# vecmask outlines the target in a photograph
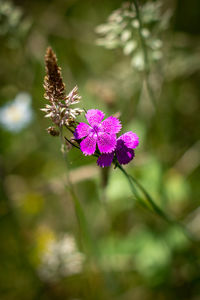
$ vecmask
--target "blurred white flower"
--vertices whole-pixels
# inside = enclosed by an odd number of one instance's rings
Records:
[[[31,121],[33,117],[33,113],[31,107],[31,95],[25,92],[22,92],[18,94],[14,100],[6,104],[2,107],[0,109],[0,123],[6,130],[14,132],[18,132],[27,126]]]
[[[132,66],[136,68],[136,69],[140,71],[144,70],[145,65],[144,62],[144,58],[141,52],[137,52],[139,53],[135,54],[135,56],[133,56],[131,63]]]
[[[148,29],[144,28],[141,30],[141,34],[142,34],[144,38],[148,38],[150,35],[150,31]]]
[[[163,45],[162,41],[158,39],[152,39],[150,43],[150,47],[154,50],[160,49]]]
[[[132,41],[128,41],[125,45],[123,50],[125,55],[128,55],[132,52],[137,48],[137,42],[133,40]]]
[[[80,252],[78,250],[73,236],[67,234],[58,240],[51,241],[47,246],[47,248],[45,252],[41,258],[41,263],[38,270],[41,279],[48,281],[55,281],[59,278],[79,273],[82,271],[82,267],[84,259],[84,255]]]
[[[121,35],[121,40],[124,42],[128,41],[131,37],[131,31],[126,29],[126,30],[123,31]]]
[[[134,28],[139,28],[139,22],[136,18],[136,20],[133,20],[132,23],[131,23]]]

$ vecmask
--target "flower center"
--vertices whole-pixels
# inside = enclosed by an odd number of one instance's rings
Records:
[[[97,134],[98,134],[99,130],[99,127],[96,125],[94,125],[93,128],[93,132]]]

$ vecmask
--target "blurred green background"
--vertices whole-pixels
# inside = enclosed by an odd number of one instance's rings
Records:
[[[0,200],[0,300],[25,299],[118,299],[122,300],[181,299],[200,300],[200,215],[199,202],[200,190],[199,183],[200,143],[199,139],[200,125],[199,119],[200,79],[200,2],[196,0],[166,0],[161,2],[161,10],[154,33],[162,40],[162,59],[151,64],[149,80],[157,103],[156,111],[152,105],[148,92],[144,85],[142,71],[131,66],[131,59],[119,48],[111,50],[97,45],[98,35],[95,31],[96,26],[106,22],[108,16],[122,5],[123,1],[115,0],[20,0],[11,2],[0,0],[0,139],[1,143],[0,166],[1,181]],[[128,172],[134,175],[145,187],[164,211],[182,222],[194,237],[193,241],[187,238],[179,227],[168,224],[154,213],[144,209],[135,201],[125,177],[118,169],[103,170],[97,167],[95,158],[85,157],[75,148],[68,152],[69,169],[67,170],[60,148],[60,138],[49,136],[45,129],[52,124],[39,109],[45,106],[43,83],[45,73],[44,64],[44,54],[49,44],[56,52],[68,93],[77,83],[82,100],[79,106],[86,109],[99,108],[109,114],[120,113],[124,133],[131,130],[137,133],[140,139],[140,146],[136,151],[136,157],[126,168]],[[84,212],[97,253],[97,258],[89,259],[75,212],[72,197],[66,185],[66,171],[68,173]],[[166,11],[171,13],[167,28],[160,32],[159,27]],[[154,15],[154,6],[159,1],[153,1],[153,10],[147,13]],[[140,8],[150,1],[139,1]]]

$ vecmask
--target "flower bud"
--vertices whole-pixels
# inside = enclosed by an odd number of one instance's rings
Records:
[[[51,126],[52,127],[48,127],[47,130],[48,133],[53,136],[59,136],[60,133],[59,132],[55,127]]]

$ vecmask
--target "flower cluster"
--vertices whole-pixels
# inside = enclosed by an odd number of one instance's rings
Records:
[[[96,109],[92,109],[87,112],[85,116],[89,124],[83,123],[79,123],[75,130],[74,135],[75,139],[80,141],[80,148],[84,155],[92,155],[96,152],[101,155],[98,157],[97,164],[101,167],[106,167],[110,166],[113,161],[117,159],[120,164],[126,164],[130,162],[134,157],[134,149],[138,146],[139,142],[138,136],[134,133],[130,131],[124,134],[117,138],[116,134],[121,130],[121,125],[120,121],[116,118],[112,116],[109,117],[104,120],[104,113],[101,111]],[[96,151],[97,146],[98,146],[98,150]]]
[[[65,126],[74,136],[69,140],[65,135],[66,145],[71,148],[73,146],[81,150],[85,156],[90,155],[94,155],[98,157],[97,164],[101,167],[108,167],[113,162],[121,164],[128,164],[134,157],[134,149],[138,146],[139,142],[138,136],[134,133],[130,131],[117,138],[117,134],[121,131],[122,126],[118,118],[111,116],[105,119],[104,118],[105,116],[103,112],[97,109],[89,109],[85,115],[88,123],[78,123],[75,119],[83,110],[79,108],[72,109],[70,106],[79,102],[81,97],[78,95],[76,86],[67,96],[65,92],[65,85],[62,80],[61,71],[57,64],[57,59],[55,54],[51,48],[49,47],[46,52],[45,58],[46,68],[46,75],[44,81],[45,94],[44,96],[49,102],[49,104],[41,110],[47,113],[45,117],[49,117],[58,128],[51,126],[46,130],[53,136],[59,136],[61,127]]]

